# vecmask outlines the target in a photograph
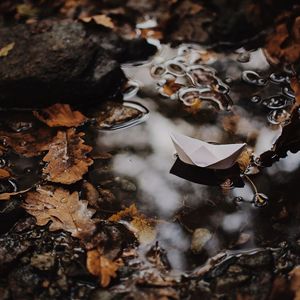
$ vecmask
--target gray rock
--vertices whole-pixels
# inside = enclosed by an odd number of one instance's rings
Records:
[[[66,21],[45,21],[30,25],[22,24],[10,27],[0,27],[0,48],[14,42],[14,47],[9,51],[7,56],[0,57],[0,107],[39,107],[55,103],[69,103],[79,105],[85,105],[89,103],[96,103],[100,101],[117,95],[126,78],[116,59],[123,61],[131,58],[135,54],[128,50],[130,42],[124,41],[113,33],[102,29],[101,25],[99,30],[90,30],[82,23]],[[131,42],[142,47],[146,47],[144,40]],[[115,51],[109,50],[114,48],[115,44]],[[152,45],[149,53],[153,50]]]

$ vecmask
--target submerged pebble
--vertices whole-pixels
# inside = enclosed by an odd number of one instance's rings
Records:
[[[191,247],[192,252],[193,252],[196,254],[200,253],[204,248],[208,241],[212,238],[212,234],[208,229],[204,228],[199,228],[195,229],[192,236]]]

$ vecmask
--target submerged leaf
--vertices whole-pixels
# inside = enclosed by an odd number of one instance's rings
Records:
[[[8,55],[10,51],[14,48],[15,45],[14,41],[13,43],[9,43],[9,44],[1,48],[0,49],[0,57],[4,57]]]
[[[117,275],[117,271],[121,264],[120,262],[113,261],[109,259],[100,253],[100,251],[96,249],[87,252],[87,261],[86,263],[88,271],[93,275],[99,277],[101,286],[106,287],[110,284],[111,278],[115,278]]]
[[[54,104],[54,105],[39,112],[35,111],[33,112],[34,116],[51,127],[58,127],[62,126],[67,127],[76,127],[84,123],[87,119],[81,112],[77,111],[73,111],[70,106],[71,105],[65,104]]]
[[[30,190],[32,188],[28,188],[28,189],[16,192],[6,193],[4,193],[0,194],[0,200],[8,200],[13,196],[17,195],[22,194]]]
[[[103,14],[99,14],[101,15],[96,15],[89,17],[84,17],[80,18],[80,20],[86,23],[93,21],[97,24],[100,25],[113,29],[114,27],[114,23],[113,23],[111,18]]]
[[[150,243],[155,239],[156,235],[155,224],[157,223],[153,220],[148,218],[142,214],[138,212],[137,207],[133,204],[125,209],[113,215],[109,219],[109,221],[119,222],[120,221],[126,221],[125,225],[127,225],[128,229],[132,231],[136,236],[141,244],[146,244]]]
[[[0,135],[3,143],[9,146],[17,153],[22,155],[26,157],[32,157],[40,155],[43,152],[49,149],[50,144],[53,138],[53,134],[51,128],[38,128],[40,129],[30,132],[32,133],[12,132],[8,132],[0,131]]]
[[[88,167],[93,164],[93,160],[86,155],[92,150],[92,147],[85,145],[83,139],[84,133],[76,133],[74,127],[65,131],[58,131],[57,136],[51,144],[49,148],[49,152],[47,154],[43,159],[43,161],[48,162],[47,166],[43,169],[43,173],[47,176],[47,180],[54,182],[66,184],[71,184],[76,182],[81,179],[84,174],[88,171]]]
[[[63,230],[70,232],[73,237],[82,238],[93,233],[95,226],[94,222],[91,218],[95,211],[86,207],[88,204],[86,200],[80,200],[77,192],[70,193],[62,188],[56,188],[49,186],[39,186],[35,192],[29,192],[23,206],[27,212],[35,217],[37,221],[37,225],[44,226],[50,221],[52,221],[49,227],[50,231]]]
[[[4,169],[0,169],[0,179],[5,179],[10,177],[10,173],[8,171]]]

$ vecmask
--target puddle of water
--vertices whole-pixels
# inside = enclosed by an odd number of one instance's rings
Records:
[[[168,73],[178,78],[182,76],[185,61],[173,61],[178,53],[191,61],[196,59],[195,50],[205,53],[205,49],[186,45],[178,50],[163,45],[153,61],[138,66],[126,65],[122,67],[129,78],[140,83],[140,89],[137,95],[131,98],[149,109],[150,113],[148,120],[140,125],[123,130],[98,133],[97,146],[102,151],[109,151],[115,154],[112,159],[111,168],[115,176],[126,178],[135,183],[137,190],[135,200],[141,210],[168,221],[174,220],[174,215],[179,216],[173,224],[159,227],[158,241],[167,249],[172,267],[180,269],[188,269],[224,249],[238,249],[249,250],[264,246],[271,246],[285,238],[284,234],[296,234],[293,228],[283,234],[278,231],[269,220],[277,214],[282,204],[295,203],[291,192],[284,189],[291,184],[287,178],[283,179],[285,173],[299,172],[300,163],[299,154],[290,155],[270,168],[252,178],[257,188],[258,204],[260,199],[268,198],[267,205],[259,208],[253,205],[254,191],[253,186],[246,180],[244,188],[234,189],[225,193],[218,187],[209,187],[192,183],[168,173],[176,158],[170,136],[171,132],[177,132],[196,138],[219,143],[231,143],[246,142],[251,145],[257,155],[270,148],[282,130],[276,121],[272,122],[277,117],[269,114],[279,114],[291,101],[280,91],[288,89],[286,75],[284,81],[268,64],[260,49],[248,53],[246,58],[237,53],[227,54],[213,54],[205,63],[206,67],[213,68],[218,79],[231,87],[227,92],[234,104],[231,111],[216,111],[215,107],[208,106],[201,112],[195,115],[187,113],[179,92],[178,97],[163,97],[159,95],[159,80]],[[191,231],[199,227],[208,228],[214,236],[205,247],[205,251],[199,255],[190,254]],[[235,115],[239,115],[236,132],[232,134],[225,131],[222,125],[223,117]],[[242,232],[250,236],[246,242],[237,245],[237,241]],[[253,80],[250,84],[244,83],[245,79]],[[129,196],[125,196],[123,201],[131,200]],[[291,173],[288,178],[292,181]],[[294,96],[290,92],[290,99]],[[267,105],[261,104],[265,100]]]

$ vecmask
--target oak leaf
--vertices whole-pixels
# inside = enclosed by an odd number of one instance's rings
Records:
[[[93,164],[93,160],[86,155],[91,152],[92,148],[84,143],[83,137],[85,133],[76,133],[74,127],[65,131],[58,131],[57,135],[51,144],[50,143],[49,151],[42,161],[49,163],[44,167],[43,172],[46,176],[47,180],[54,182],[66,184],[71,184],[76,182],[80,180],[84,174],[88,171],[88,167]]]
[[[23,191],[13,192],[1,193],[0,196],[0,200],[10,200],[11,197],[14,196],[25,193],[26,192],[30,190],[32,188],[27,188],[29,189],[21,190]]]
[[[116,271],[117,273],[118,268],[122,265],[122,263],[118,261],[113,261],[102,255],[100,251],[96,249],[87,252],[87,261],[86,263],[88,271],[93,275],[99,277],[100,283],[102,287],[106,287],[110,284],[111,278],[115,278],[117,275]]]
[[[77,111],[73,111],[70,106],[71,105],[65,104],[61,104],[57,103],[59,104],[55,104],[48,108],[44,109],[41,111],[35,111],[33,112],[34,116],[51,127],[61,127],[59,126],[68,127],[76,127],[84,123],[87,119],[81,112]]]
[[[29,192],[22,206],[27,212],[35,217],[37,221],[37,225],[41,226],[46,225],[50,220],[52,222],[49,227],[50,231],[64,230],[70,232],[73,237],[83,238],[93,233],[95,226],[94,222],[91,218],[95,211],[87,207],[88,203],[86,200],[79,200],[78,192],[74,192],[71,194],[66,190],[62,188],[56,188],[49,186],[38,186],[35,192]]]

